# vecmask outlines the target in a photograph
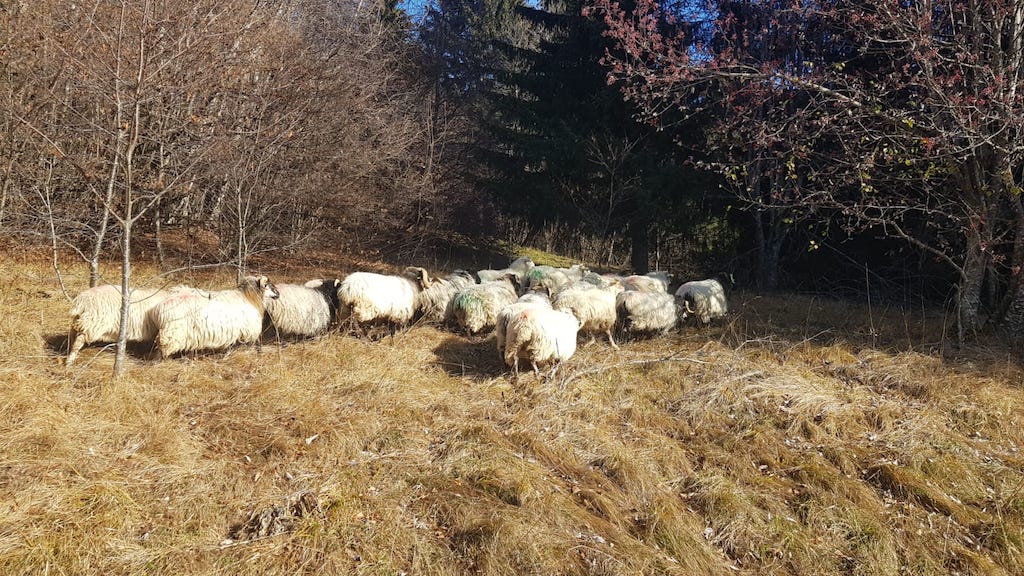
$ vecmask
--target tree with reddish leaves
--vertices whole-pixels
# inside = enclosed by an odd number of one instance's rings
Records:
[[[603,16],[617,48],[606,55],[611,77],[654,123],[663,110],[710,111],[715,119],[708,141],[719,153],[716,165],[751,208],[760,211],[794,210],[798,216],[839,221],[852,230],[873,230],[905,241],[950,266],[955,272],[960,337],[981,328],[986,315],[1015,335],[1024,332],[1024,284],[1019,281],[1024,259],[1024,209],[1021,202],[1024,118],[1021,75],[1024,58],[1024,0],[903,2],[684,0],[669,4],[640,0],[631,6],[612,0],[595,0],[592,9]],[[995,295],[984,303],[983,292]]]

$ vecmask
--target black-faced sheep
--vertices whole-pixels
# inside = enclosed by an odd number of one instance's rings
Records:
[[[426,322],[441,324],[449,320],[451,313],[450,303],[457,292],[462,289],[475,284],[475,280],[469,272],[462,270],[456,270],[445,278],[432,280],[430,286],[419,293],[417,306],[421,314],[421,319]]]
[[[314,337],[325,333],[336,318],[339,305],[337,290],[341,283],[339,279],[315,279],[307,282],[303,285],[287,284],[276,284],[279,298],[269,300],[265,308],[269,322],[279,337]]]
[[[237,289],[217,291],[204,294],[189,292],[176,294],[166,299],[153,308],[150,313],[157,328],[157,344],[163,359],[180,352],[222,349],[238,343],[256,343],[259,347],[267,301],[279,297],[277,289],[266,276],[249,276],[242,280]]]
[[[728,304],[722,283],[715,279],[706,279],[706,280],[686,282],[677,289],[675,295],[680,307],[683,311],[683,319],[690,315],[694,316],[703,324],[709,324],[712,320],[723,317],[728,313]]]
[[[458,291],[451,301],[451,312],[452,322],[459,328],[466,331],[471,336],[494,327],[500,310],[507,305],[514,303],[518,297],[514,274],[509,273],[502,279],[469,286]]]
[[[505,331],[504,362],[518,375],[520,360],[529,361],[535,373],[539,373],[539,367],[547,364],[564,362],[573,356],[576,350],[579,322],[572,314],[543,307],[532,307],[520,311],[509,318]]]
[[[365,334],[367,328],[376,324],[387,324],[393,336],[396,329],[411,322],[417,310],[419,292],[431,287],[431,279],[424,268],[407,267],[400,276],[387,275],[365,272],[356,272],[349,275],[343,280],[338,290],[338,294],[340,305],[339,318],[342,323],[354,322]]]
[[[636,335],[649,335],[662,334],[672,329],[677,325],[679,318],[679,312],[673,295],[661,292],[648,292],[628,290],[622,292],[617,295],[616,305],[619,323],[624,331]]]
[[[69,334],[69,351],[65,365],[72,365],[83,347],[96,342],[117,342],[121,318],[121,288],[113,285],[101,285],[83,291],[73,300],[70,314],[72,318]],[[149,313],[152,308],[172,295],[195,290],[186,286],[176,286],[168,289],[135,289],[131,290],[127,331],[127,341],[132,342],[154,342],[157,332],[156,326],[152,323]]]

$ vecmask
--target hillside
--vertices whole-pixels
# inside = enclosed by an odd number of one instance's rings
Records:
[[[649,341],[625,342],[617,354],[601,343],[586,347],[553,379],[506,376],[490,339],[471,340],[425,325],[375,343],[336,334],[318,340],[159,362],[134,356],[127,377],[111,382],[112,351],[91,347],[69,371],[61,363],[69,305],[44,259],[0,257],[0,444],[0,572],[7,574],[681,574],[1021,574],[1024,570],[1024,378],[1018,356],[996,342],[960,350],[943,343],[942,316],[807,298],[736,293],[729,323]],[[226,286],[229,274],[208,272],[187,278],[200,286]],[[66,269],[69,291],[86,286],[80,267]],[[288,281],[322,272],[290,270]],[[155,273],[140,266],[138,279]]]

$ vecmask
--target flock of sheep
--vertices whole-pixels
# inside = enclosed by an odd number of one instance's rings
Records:
[[[303,285],[274,284],[265,276],[247,276],[235,290],[208,291],[182,285],[164,289],[132,289],[126,333],[128,341],[154,344],[163,358],[184,352],[221,349],[240,343],[259,343],[267,329],[282,337],[311,337],[326,333],[335,324],[364,333],[380,326],[393,331],[414,321],[443,324],[474,336],[494,330],[498,351],[506,365],[518,373],[520,361],[528,363],[536,373],[540,367],[568,360],[575,352],[579,335],[604,336],[616,350],[615,330],[634,335],[653,335],[668,332],[693,315],[704,325],[729,312],[724,289],[716,279],[686,282],[670,293],[668,273],[625,276],[596,274],[579,265],[565,268],[537,265],[524,256],[501,270],[479,270],[475,275],[460,269],[443,278],[431,278],[425,268],[406,268],[400,276],[355,271],[343,280],[312,280]],[[67,365],[72,365],[85,344],[117,341],[121,317],[121,288],[106,284],[83,291],[72,302]]]

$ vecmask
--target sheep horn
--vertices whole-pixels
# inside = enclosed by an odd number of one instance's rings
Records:
[[[684,298],[684,302],[685,310],[688,314],[696,314],[695,310],[691,308],[690,304],[690,300],[688,298]]]
[[[431,286],[433,282],[429,276],[429,274],[426,269],[422,268],[417,269],[419,276],[420,282],[423,289],[427,289]]]

